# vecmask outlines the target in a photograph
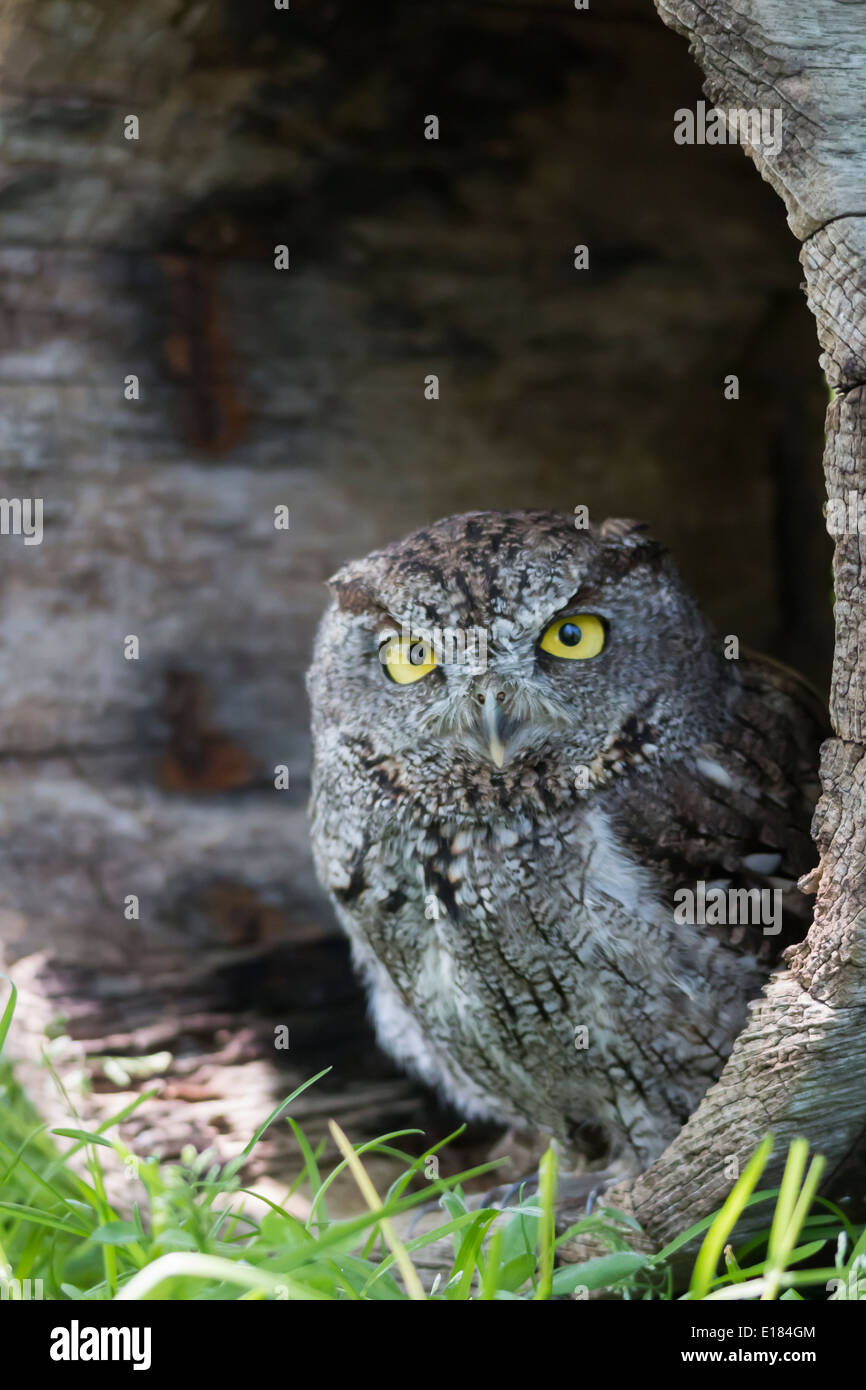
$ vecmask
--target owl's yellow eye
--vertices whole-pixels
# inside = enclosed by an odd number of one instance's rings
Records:
[[[417,681],[431,672],[437,664],[431,645],[420,639],[407,640],[395,637],[385,642],[380,649],[380,659],[389,678],[400,685],[407,685]]]
[[[587,659],[599,655],[605,644],[605,628],[601,620],[593,614],[578,614],[573,616],[555,619],[544,632],[539,645],[542,650],[554,656],[569,659]]]

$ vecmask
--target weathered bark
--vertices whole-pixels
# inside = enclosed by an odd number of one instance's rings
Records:
[[[828,1160],[827,1187],[862,1191],[866,1105],[866,611],[863,592],[866,539],[855,530],[838,537],[835,555],[836,641],[830,716],[837,736],[822,748],[822,794],[812,826],[821,865],[810,886],[817,886],[814,922],[806,940],[789,952],[786,970],[776,975],[757,1002],[720,1079],[665,1154],[640,1178],[607,1191],[606,1201],[634,1212],[652,1242],[661,1244],[720,1205],[730,1186],[730,1159],[744,1161],[765,1131],[775,1132],[776,1148],[768,1184],[778,1172],[790,1139],[803,1134]],[[663,20],[688,37],[706,76],[706,92],[718,108],[782,107],[785,137],[779,156],[748,150],[761,172],[784,198],[792,231],[801,239],[809,302],[817,318],[822,366],[836,395],[828,407],[824,461],[828,498],[863,501],[866,490],[866,399],[863,326],[866,303],[866,32],[863,6],[824,0],[711,0],[700,8],[686,0],[656,0]],[[765,1222],[765,1214],[756,1210],[743,1219],[740,1229]]]

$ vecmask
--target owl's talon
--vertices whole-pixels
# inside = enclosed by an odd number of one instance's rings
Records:
[[[594,1186],[587,1197],[585,1211],[587,1217],[591,1214],[592,1208],[597,1197],[607,1184],[603,1183],[599,1183]]]
[[[591,1173],[572,1177],[566,1176],[560,1179],[557,1190],[557,1211],[558,1215],[567,1210],[570,1218],[579,1219],[590,1216],[597,1199],[609,1187],[622,1180],[625,1174],[621,1169],[599,1173]],[[583,1212],[578,1211],[582,1205]]]
[[[442,1209],[438,1198],[425,1203],[415,1210],[410,1219],[408,1229],[409,1237],[412,1237],[416,1232],[418,1224],[422,1218]]]
[[[538,1174],[528,1176],[510,1185],[504,1195],[501,1204],[503,1208],[508,1206],[515,1193],[521,1194],[517,1201],[521,1201],[525,1198],[536,1194],[538,1190]]]
[[[497,1208],[504,1209],[508,1207],[516,1193],[523,1193],[518,1200],[522,1200],[527,1196],[533,1196],[538,1190],[538,1174],[529,1174],[512,1183],[492,1188],[472,1198],[469,1203],[474,1209],[489,1208]]]
[[[560,1176],[557,1188],[556,1201],[557,1210],[564,1206],[571,1207],[585,1205],[584,1215],[589,1216],[596,1201],[606,1188],[622,1178],[623,1174],[619,1171],[568,1176]],[[510,1206],[517,1193],[519,1202],[537,1196],[539,1188],[538,1172],[525,1176],[513,1183],[493,1188],[471,1199],[469,1205],[474,1209],[493,1207],[505,1210]]]

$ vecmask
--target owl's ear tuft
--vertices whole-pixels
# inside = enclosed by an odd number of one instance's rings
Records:
[[[602,538],[609,540],[619,540],[627,544],[638,545],[644,542],[644,535],[649,529],[649,523],[631,518],[608,518],[601,524],[600,531]]]
[[[356,579],[342,576],[342,572],[338,572],[326,583],[339,608],[344,612],[355,615],[367,614],[379,618],[384,611],[381,605]]]

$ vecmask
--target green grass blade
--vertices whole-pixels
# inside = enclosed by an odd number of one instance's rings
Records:
[[[257,1130],[242,1152],[242,1157],[247,1159],[270,1126],[285,1110],[293,1101],[311,1086],[331,1071],[332,1067],[326,1067],[299,1086],[275,1108]]]
[[[691,1299],[705,1298],[716,1275],[718,1263],[730,1235],[754,1191],[772,1152],[773,1138],[768,1133],[750,1159],[731,1192],[710,1226],[695,1262],[689,1292]]]
[[[558,1162],[555,1150],[551,1144],[539,1162],[539,1203],[542,1209],[542,1216],[539,1229],[539,1262],[538,1283],[535,1293],[535,1300],[549,1300],[552,1292],[554,1260],[556,1242],[555,1221],[555,1203],[558,1175]]]
[[[16,987],[10,977],[0,972],[0,979],[6,979],[10,987],[10,996],[0,1018],[0,1052],[2,1052],[11,1025],[15,1010],[18,996]]]

